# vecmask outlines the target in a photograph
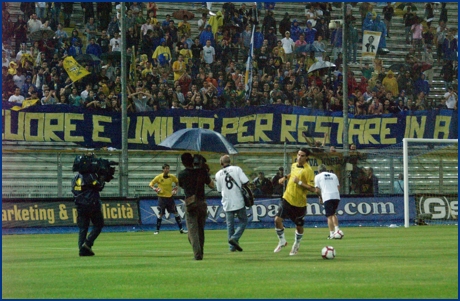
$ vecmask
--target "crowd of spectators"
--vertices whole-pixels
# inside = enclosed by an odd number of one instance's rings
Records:
[[[128,55],[128,112],[141,112],[175,108],[210,110],[276,104],[299,106],[328,111],[342,111],[343,88],[342,57],[342,26],[347,26],[351,37],[348,47],[348,62],[359,66],[361,77],[356,79],[354,72],[348,70],[348,112],[355,115],[395,113],[408,110],[457,109],[457,29],[448,25],[444,4],[438,12],[428,2],[422,18],[411,12],[409,3],[403,17],[406,29],[406,40],[413,45],[404,59],[409,69],[384,70],[382,55],[373,60],[358,63],[356,52],[361,36],[355,25],[356,19],[350,5],[344,25],[340,20],[341,10],[333,8],[332,3],[307,3],[303,20],[292,19],[287,11],[279,23],[274,17],[276,2],[255,3],[250,5],[226,2],[217,13],[209,13],[203,3],[201,18],[191,20],[186,16],[177,21],[171,17],[173,12],[166,14],[165,21],[157,18],[158,3],[126,3],[126,40]],[[69,37],[64,29],[69,28],[74,2],[23,2],[20,7],[23,13],[15,23],[10,22],[6,13],[3,17],[2,78],[2,100],[20,105],[25,100],[38,99],[37,105],[65,104],[95,110],[120,111],[121,92],[120,47],[121,43],[120,12],[121,4],[117,4],[114,14],[111,2],[82,2],[84,30],[73,29]],[[364,27],[382,31],[382,38],[390,38],[391,3],[384,7],[375,7],[364,1],[359,9]],[[74,56],[90,74],[76,82],[72,82],[62,66],[65,56]],[[245,84],[245,65],[251,41],[251,26],[255,25],[252,87],[248,98]],[[438,104],[429,97],[434,76],[444,81],[447,92]],[[317,61],[330,61],[336,64],[336,70],[308,72],[309,68]],[[55,35],[36,40],[31,38],[33,33],[42,29],[51,29]],[[434,74],[426,64],[442,66],[440,74]],[[92,54],[96,59],[90,59],[82,54]],[[198,30],[192,34],[192,21]],[[15,42],[12,48],[8,42],[14,37]]]

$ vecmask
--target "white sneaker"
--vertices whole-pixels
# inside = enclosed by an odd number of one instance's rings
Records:
[[[292,256],[297,254],[299,249],[300,245],[299,243],[294,243],[291,250],[289,255]]]
[[[275,247],[274,253],[276,253],[280,252],[282,248],[287,246],[287,242],[286,241],[283,243],[280,242],[276,248]]]
[[[159,231],[156,231],[152,234],[156,235],[159,234]]]

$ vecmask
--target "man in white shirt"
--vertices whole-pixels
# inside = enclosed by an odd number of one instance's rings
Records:
[[[82,99],[83,102],[87,102],[86,101],[89,95],[89,93],[92,89],[92,85],[91,84],[87,84],[85,90],[82,91],[80,95]]]
[[[229,247],[231,252],[238,251],[243,251],[239,244],[239,241],[247,225],[248,221],[245,205],[241,189],[250,182],[249,180],[240,167],[230,165],[231,161],[229,155],[225,155],[220,158],[220,162],[222,169],[216,173],[215,178],[217,191],[221,192],[223,209],[226,215],[226,219]],[[238,218],[239,222],[239,226],[235,229],[235,214]],[[247,189],[248,192],[252,195],[249,189]]]
[[[44,95],[41,99],[41,104],[44,105],[52,105],[57,103],[57,101],[56,92],[54,91],[46,90],[44,91]]]
[[[211,41],[207,39],[206,44],[203,48],[202,53],[202,58],[206,64],[212,64],[215,60],[215,50],[213,46],[211,46]]]
[[[40,30],[42,26],[42,22],[41,21],[37,19],[37,14],[32,14],[28,22],[27,21],[28,31],[29,34],[34,32]]]
[[[207,18],[207,14],[205,13],[203,13],[201,19],[197,21],[198,28],[200,32],[201,33],[206,27],[209,24]]]
[[[31,52],[27,49],[27,45],[24,43],[23,42],[20,46],[20,50],[16,53],[16,57],[15,59],[17,63],[20,63],[21,61],[21,59],[24,54],[28,54],[31,55]]]
[[[112,52],[115,51],[120,51],[121,39],[121,38],[118,32],[115,32],[114,35],[115,36],[111,39],[109,44],[111,48]]]
[[[15,75],[13,75],[13,80],[16,86],[22,89],[23,86],[25,82],[26,78],[24,74],[23,73],[21,68],[18,68]]]
[[[24,100],[24,95],[23,97],[20,93],[20,88],[18,87],[16,87],[13,95],[9,97],[8,101],[11,102],[16,103],[20,105],[22,105],[22,103]]]
[[[286,57],[286,62],[288,61],[292,64],[293,59],[294,55],[295,44],[293,40],[290,36],[290,32],[288,31],[285,32],[285,37],[281,40],[282,46],[284,50]]]
[[[338,220],[336,213],[340,200],[340,196],[339,189],[340,187],[338,179],[336,175],[332,173],[327,171],[326,165],[322,164],[318,167],[318,173],[314,178],[316,192],[319,197],[320,204],[323,204],[325,209],[325,214],[327,218],[328,225],[330,232],[328,239],[334,239],[336,232],[340,231],[339,227]]]
[[[458,98],[456,93],[452,86],[451,86],[449,87],[448,88],[448,93],[447,91],[444,95],[444,97],[446,101],[445,103],[448,109],[453,109],[457,106],[456,105]]]
[[[403,194],[404,192],[404,185],[403,174],[399,174],[398,177],[399,178],[395,181],[394,182],[394,193],[397,194]]]

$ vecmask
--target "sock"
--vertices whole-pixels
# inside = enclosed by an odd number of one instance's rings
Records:
[[[275,228],[277,234],[279,238],[280,243],[281,242],[285,242],[284,228],[283,229],[279,229]]]
[[[299,234],[296,230],[295,233],[295,242],[296,244],[300,244],[301,241],[303,237],[303,234]]]
[[[163,219],[159,218],[158,217],[156,225],[157,227],[157,231],[159,231],[161,227],[162,220]]]
[[[181,231],[182,229],[181,220],[180,216],[175,216],[175,219],[178,226]]]
[[[339,227],[337,226],[335,226],[335,231],[338,231],[339,229]]]

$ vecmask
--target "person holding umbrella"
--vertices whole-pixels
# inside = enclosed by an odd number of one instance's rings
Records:
[[[206,185],[213,190],[214,186],[214,182],[211,179],[207,170],[204,157],[196,155],[197,163],[204,163],[202,164],[194,164],[194,159],[191,154],[187,152],[181,155],[181,161],[185,168],[178,174],[179,186],[184,189],[186,200],[195,195],[194,205],[188,205],[186,208],[186,223],[189,231],[188,234],[189,241],[192,246],[195,260],[203,260],[204,252],[204,244],[205,238],[204,231],[207,215],[207,206],[204,186]]]

